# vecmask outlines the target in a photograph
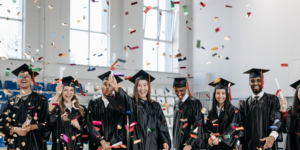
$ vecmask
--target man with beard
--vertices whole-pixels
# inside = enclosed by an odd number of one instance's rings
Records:
[[[279,132],[281,124],[281,120],[280,105],[279,99],[274,95],[268,94],[263,91],[264,82],[263,77],[263,73],[267,72],[270,70],[258,69],[251,69],[243,74],[250,74],[249,83],[253,93],[247,100],[242,102],[240,109],[241,114],[242,118],[242,125],[245,129],[244,134],[244,138],[241,138],[244,150],[254,150],[258,148],[268,149],[273,150],[277,150],[278,148],[277,142],[282,140],[282,136]]]
[[[88,107],[88,112],[87,116],[88,128],[90,136],[89,149],[92,150],[102,149],[107,150],[111,149],[110,143],[112,145],[122,141],[122,145],[118,148],[122,149],[126,147],[126,137],[125,122],[126,120],[125,115],[114,109],[107,99],[107,96],[112,96],[113,91],[113,87],[111,87],[110,82],[108,78],[112,71],[109,71],[97,77],[103,81],[101,88],[103,94],[102,97],[98,98],[94,100],[90,100]],[[118,84],[123,81],[120,77],[115,77]],[[101,129],[98,131],[95,129]],[[113,149],[117,147],[112,147]],[[94,123],[98,122],[98,124]]]

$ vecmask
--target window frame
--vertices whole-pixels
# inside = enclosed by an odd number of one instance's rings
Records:
[[[8,21],[12,20],[13,21],[21,22],[22,24],[22,37],[21,35],[22,40],[20,41],[22,41],[21,46],[21,57],[19,58],[9,57],[9,54],[7,58],[7,59],[22,60],[27,58],[22,54],[25,52],[25,29],[24,31],[25,25],[25,19],[24,21],[25,15],[25,5],[26,1],[22,1],[22,11],[20,12],[22,15],[22,19],[17,19],[13,18],[5,17],[0,16],[0,19],[6,20],[6,18],[10,19],[6,21]]]
[[[145,30],[147,17],[147,13],[146,13],[144,18],[143,19],[144,23],[143,24],[143,42],[144,40],[155,41],[157,43],[161,43],[159,42],[171,44],[172,53],[171,54],[171,55],[175,54],[173,52],[173,47],[174,39],[173,34],[174,36],[175,18],[175,12],[171,9],[169,10],[159,9],[159,0],[157,0],[157,7],[155,8],[151,8],[157,10],[157,35],[156,39],[149,38],[145,37]],[[160,40],[161,22],[162,16],[161,18],[160,12],[167,12],[172,14],[172,24],[171,35],[171,39],[170,41],[166,40]],[[156,71],[159,72],[168,72],[166,71],[159,71],[159,59],[157,59],[157,67]],[[174,64],[172,60],[171,65],[171,73],[174,73],[174,67],[173,69]],[[159,45],[156,45],[157,53],[157,57],[159,57]],[[145,0],[143,0],[143,8],[149,7],[147,6],[145,6],[144,3]],[[149,71],[154,71],[152,70],[147,70]],[[143,64],[144,66],[144,61]],[[165,57],[167,57],[166,55]],[[144,69],[144,67],[142,68]],[[145,69],[146,70],[148,69]]]
[[[79,29],[73,28],[70,27],[70,31],[73,30],[75,31],[86,32],[88,33],[88,57],[89,59],[87,60],[88,62],[88,64],[79,64],[77,65],[88,66],[94,66],[90,64],[90,38],[90,34],[93,33],[105,35],[107,36],[107,65],[95,65],[98,67],[107,67],[111,64],[109,63],[110,53],[110,34],[109,36],[110,30],[110,5],[108,5],[107,10],[107,32],[105,32],[91,31],[90,27],[91,19],[91,0],[89,0],[89,5],[88,3],[89,8],[88,13],[88,30]],[[69,43],[69,47],[71,47],[71,42],[70,32],[69,32],[69,36],[70,38]],[[70,18],[69,16],[70,21],[68,22],[71,22],[71,10],[72,8],[70,6]],[[71,59],[69,63],[73,63],[71,61]],[[71,6],[71,2],[70,0],[70,4]],[[69,57],[71,58],[70,55]]]

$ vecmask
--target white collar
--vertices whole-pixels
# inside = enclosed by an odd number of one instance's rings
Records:
[[[183,103],[186,101],[189,96],[187,93],[186,91],[186,93],[182,100],[180,101]]]
[[[224,106],[220,109],[222,110],[220,110],[218,106],[216,106],[217,110],[218,117],[219,116],[221,111],[223,111],[224,111]]]
[[[264,91],[261,91],[258,95],[254,95],[252,92],[252,97],[254,100],[255,96],[259,96],[258,99],[258,100],[264,95]]]
[[[106,108],[109,102],[103,95],[102,98],[102,99],[104,103],[105,107]]]
[[[69,106],[66,105],[66,103],[63,104],[67,107],[65,108],[68,108],[70,112],[72,112],[72,107],[74,108],[75,109],[77,109],[73,103],[71,108],[70,106],[69,108]]]

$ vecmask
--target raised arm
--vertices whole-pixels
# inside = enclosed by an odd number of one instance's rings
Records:
[[[63,85],[58,83],[57,82],[56,90],[56,94],[51,100],[49,104],[49,109],[48,107],[49,111],[49,112],[53,112],[52,111],[55,107],[57,105],[54,105],[55,102],[56,104],[61,94],[63,89]]]

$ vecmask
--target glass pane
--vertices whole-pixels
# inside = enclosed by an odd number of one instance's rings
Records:
[[[70,3],[71,3],[70,10],[71,8],[70,15],[70,28],[85,30],[88,30],[88,26],[89,14],[88,16],[89,8],[89,0],[71,0]]]
[[[102,0],[96,3],[92,3],[90,4],[91,8],[91,12],[90,13],[91,17],[90,24],[90,29],[91,31],[102,32],[107,32],[107,27],[108,7],[106,3],[106,0]],[[106,9],[106,13],[105,11]]]
[[[159,11],[152,9],[145,15],[146,19],[145,30],[145,35],[143,35],[147,38],[157,39],[157,12]]]
[[[157,0],[144,0],[144,6],[148,6],[157,7],[158,5]]]
[[[175,58],[171,58],[170,55],[172,55],[171,43],[166,43],[160,42],[158,47],[159,47],[158,61],[159,65],[158,71],[167,72],[172,72],[172,59],[173,59]],[[165,56],[163,55],[164,53],[165,55]]]
[[[172,13],[168,12],[161,12],[162,15],[160,15],[161,19],[160,34],[160,40],[163,40],[172,41],[172,23],[173,25],[172,18]]]
[[[107,39],[108,39],[106,35],[102,34],[92,33],[90,33],[90,65],[93,66],[108,66],[108,56],[107,43]]]
[[[0,47],[0,56],[4,56],[8,58],[22,58],[22,51],[23,53],[22,46],[22,22],[20,21],[14,21],[10,20],[0,19],[0,42],[1,40]]]
[[[157,46],[155,41],[143,40],[143,68],[144,70],[157,71],[157,58],[158,60],[157,53]]]
[[[80,31],[70,30],[70,50],[71,48],[70,57],[70,63],[80,64],[84,65],[88,65],[88,59],[87,61],[88,55],[88,32],[84,32]]]
[[[166,10],[171,10],[171,0],[159,0],[159,9]]]
[[[0,4],[2,4],[2,6],[0,6],[0,15],[1,17],[5,17],[17,19],[22,19],[23,14],[22,13],[23,0],[2,0],[1,2],[0,0]]]

